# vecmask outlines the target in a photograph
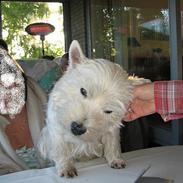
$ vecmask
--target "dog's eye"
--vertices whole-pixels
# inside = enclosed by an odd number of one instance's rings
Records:
[[[80,89],[81,94],[85,97],[87,97],[87,91],[83,88]]]
[[[109,110],[105,110],[104,113],[109,114],[113,112],[114,111]]]

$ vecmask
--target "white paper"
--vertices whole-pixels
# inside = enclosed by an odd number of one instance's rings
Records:
[[[101,165],[93,166],[82,168],[78,170],[78,176],[71,178],[60,177],[56,175],[56,172],[54,168],[50,168],[39,170],[29,170],[25,171],[2,176],[0,178],[0,183],[53,183],[99,183],[103,182],[108,183],[134,183],[139,177],[139,176],[143,175],[145,171],[149,168],[149,166],[143,167],[138,167],[136,166],[132,167],[128,167],[124,169],[114,169],[110,168],[107,164],[103,164]]]

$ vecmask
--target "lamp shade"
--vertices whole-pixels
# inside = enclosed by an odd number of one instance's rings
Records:
[[[47,35],[51,33],[55,30],[55,27],[52,25],[48,23],[39,22],[41,23],[37,23],[29,24],[25,29],[26,32],[31,35],[38,35],[43,36]]]

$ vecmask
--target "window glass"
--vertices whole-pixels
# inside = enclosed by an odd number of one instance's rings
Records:
[[[109,1],[101,0],[92,0],[91,10],[92,26],[92,49],[93,57],[102,57],[121,64],[130,74],[134,74],[151,79],[152,81],[157,80],[170,79],[170,68],[169,45],[169,24],[168,5],[168,1],[160,0],[156,3],[147,1],[131,1],[107,0]]]
[[[169,38],[169,26],[168,0],[157,0],[151,1],[137,0],[132,1],[120,0],[91,0],[91,18],[92,26],[91,24],[92,40],[92,51],[93,57],[105,58],[122,65],[124,69],[128,71],[129,74],[151,79],[151,81],[160,80],[170,80],[170,61]],[[164,127],[168,129],[171,125],[171,122],[165,124],[159,115],[151,115],[148,120],[149,125],[151,120],[154,125],[166,126]]]
[[[181,8],[181,37],[183,38],[183,0],[180,1],[181,2],[181,7],[180,8]],[[182,44],[182,56],[183,56],[183,44]],[[182,75],[183,75],[183,63],[182,63]],[[183,78],[183,76],[182,77]],[[182,58],[183,58],[183,57]]]

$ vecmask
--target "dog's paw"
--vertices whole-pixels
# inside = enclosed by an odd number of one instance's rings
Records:
[[[126,164],[123,159],[115,159],[117,160],[113,160],[110,165],[112,167],[110,168],[121,169],[126,167]]]
[[[62,170],[60,176],[62,177],[66,176],[64,177],[71,178],[75,176],[78,176],[77,171],[75,167],[72,167]]]

